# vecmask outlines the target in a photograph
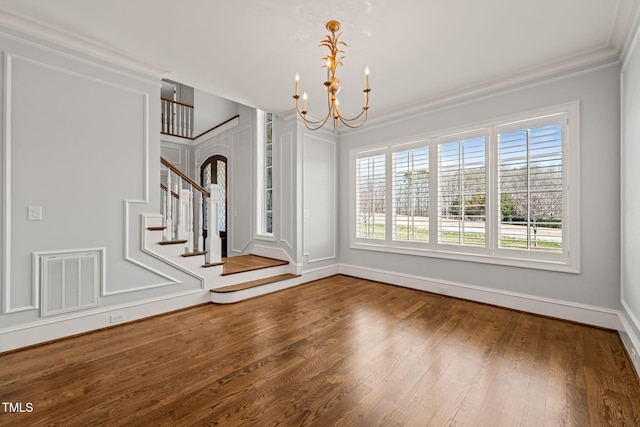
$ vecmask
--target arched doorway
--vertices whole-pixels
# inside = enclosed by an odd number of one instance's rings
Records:
[[[208,158],[201,166],[201,185],[206,189],[211,184],[218,184],[220,187],[220,202],[218,206],[218,225],[221,242],[221,257],[227,257],[227,166],[227,158],[221,155],[215,155]],[[205,226],[203,232],[205,239],[208,231],[206,228],[207,221],[204,221]],[[205,203],[203,213],[206,219],[207,212]]]

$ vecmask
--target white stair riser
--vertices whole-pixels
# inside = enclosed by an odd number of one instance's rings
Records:
[[[215,288],[211,294],[211,302],[218,304],[226,304],[238,302],[247,299],[267,294],[299,285],[309,280],[301,277],[294,278],[280,281],[251,288],[238,291],[222,293],[216,293]]]

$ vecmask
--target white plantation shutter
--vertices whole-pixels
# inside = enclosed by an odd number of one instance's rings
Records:
[[[429,242],[429,147],[419,147],[412,149],[392,152],[392,173],[393,177],[392,190],[392,230],[393,240],[412,242]]]
[[[356,216],[355,221],[355,235],[357,238],[380,239],[385,239],[386,207],[386,166],[385,153],[357,158],[355,163],[355,212]]]
[[[444,142],[438,145],[438,243],[450,245],[475,246],[482,247],[486,245],[486,149],[486,140],[484,136],[460,140]]]
[[[498,161],[499,211],[498,244],[500,248],[509,249],[536,250],[555,252],[562,252],[563,232],[563,127],[562,122],[528,128],[524,122],[522,128],[498,133]]]
[[[389,143],[351,150],[351,229],[350,244],[352,248],[576,273],[580,272],[580,257],[579,102],[573,102],[526,113],[521,113],[440,133],[420,135]]]

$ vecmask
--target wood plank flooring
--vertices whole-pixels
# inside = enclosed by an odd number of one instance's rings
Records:
[[[0,405],[0,425],[128,426],[199,425],[246,426],[528,426],[640,426],[640,387],[617,333],[471,302],[343,276],[336,276],[228,306],[209,304],[28,349],[0,355],[0,393],[2,402],[32,403],[33,412],[7,413]]]
[[[222,276],[227,275],[256,270],[289,264],[288,261],[279,260],[271,258],[249,254],[247,255],[243,255],[223,258],[222,260],[224,263]]]

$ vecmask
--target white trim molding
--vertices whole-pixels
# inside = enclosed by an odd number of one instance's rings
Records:
[[[206,303],[209,297],[208,292],[198,289],[192,291],[114,306],[92,310],[88,312],[77,312],[44,319],[0,330],[0,353],[79,334],[97,330],[111,326],[122,321],[128,322],[166,313],[196,305]]]
[[[8,314],[19,310],[12,309],[10,296],[11,292],[10,288],[11,272],[11,169],[11,103],[12,99],[11,82],[11,56],[6,52],[4,52],[3,111],[3,115],[2,119],[3,123],[2,146],[3,170],[4,172],[2,180],[3,186],[2,190],[3,198],[2,225],[2,258],[0,262],[2,269],[2,276],[0,284],[2,288],[2,314]],[[25,309],[35,309],[35,302],[31,302],[33,306]]]
[[[624,329],[619,317],[619,311],[610,309],[572,302],[494,289],[438,279],[374,269],[352,265],[340,264],[339,273],[360,278],[367,279],[423,291],[445,295],[512,309],[571,321],[619,331]]]
[[[636,331],[640,331],[640,321],[634,314],[624,299],[621,301],[622,309],[619,315],[621,324],[622,324],[623,328],[620,334],[623,343],[631,359],[637,374],[640,378],[640,337]],[[636,360],[634,361],[632,356],[635,352],[636,356]]]

